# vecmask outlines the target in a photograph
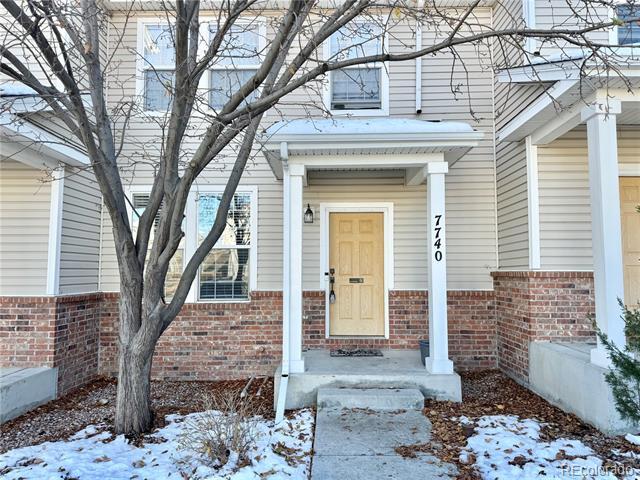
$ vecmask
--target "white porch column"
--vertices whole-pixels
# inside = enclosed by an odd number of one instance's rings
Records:
[[[435,374],[453,374],[453,364],[448,355],[447,298],[446,259],[445,212],[445,175],[448,171],[448,164],[444,162],[429,162],[425,168],[427,179],[427,190],[428,200],[427,204],[429,236],[429,283],[430,287],[428,299],[429,307],[429,341],[430,355],[426,360],[426,367],[429,372]]]
[[[296,373],[304,372],[304,361],[302,357],[302,322],[303,308],[302,285],[302,234],[303,212],[303,181],[305,174],[305,165],[289,165],[284,171],[283,186],[284,225],[283,280],[283,320],[286,324],[283,331],[283,348],[288,350],[289,373]]]
[[[592,213],[592,244],[594,263],[595,303],[597,325],[612,341],[621,346],[625,344],[624,327],[618,300],[624,298],[619,184],[619,173],[617,153],[616,116],[621,110],[620,101],[611,99],[607,102],[597,103],[583,109],[581,118],[587,125],[589,173]],[[611,362],[599,340],[597,347],[591,351],[591,362],[600,366],[607,367]]]

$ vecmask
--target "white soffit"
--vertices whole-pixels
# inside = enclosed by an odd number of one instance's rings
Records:
[[[485,135],[463,122],[388,118],[360,119],[343,118],[339,119],[301,119],[277,122],[266,129],[259,139],[264,154],[277,178],[282,178],[282,164],[281,151],[285,145],[289,158],[302,157],[309,158],[309,166],[326,169],[363,167],[378,168],[405,168],[420,163],[420,155],[424,159],[423,164],[436,157],[453,163],[478,144]],[[384,165],[379,165],[379,156],[385,156]]]

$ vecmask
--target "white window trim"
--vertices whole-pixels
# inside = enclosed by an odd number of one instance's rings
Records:
[[[208,68],[201,79],[200,88],[204,88],[207,93],[206,98],[206,107],[207,111],[215,112],[210,101],[210,82],[211,72],[217,70],[219,71],[226,70],[234,71],[239,70],[258,70],[264,60],[264,51],[266,47],[266,21],[260,17],[249,20],[240,18],[233,24],[238,26],[256,24],[258,28],[258,53],[259,51],[258,62],[254,65],[216,65]],[[218,23],[218,19],[214,17],[203,17],[201,25],[201,38],[206,38],[208,43],[210,40],[210,26],[215,23]],[[260,94],[262,88],[257,88],[257,94]],[[225,19],[220,19],[221,24]],[[201,44],[204,54],[204,46]]]
[[[144,18],[139,18],[137,22],[137,47],[136,70],[136,96],[141,102],[141,108],[146,116],[150,116],[163,117],[169,114],[170,110],[165,111],[149,110],[145,109],[145,71],[150,70],[144,57],[144,31],[147,26],[162,25],[169,25],[166,18],[156,17],[146,17]],[[157,70],[171,70],[175,72],[175,65],[164,65],[158,66],[154,65],[153,68]],[[135,193],[144,193],[136,191]]]
[[[389,116],[389,62],[379,63],[366,63],[353,68],[377,67],[379,65],[381,69],[381,81],[380,85],[381,109],[335,110],[331,108],[331,71],[326,74],[326,80],[323,84],[323,101],[325,109],[335,116],[350,116],[361,117],[384,116]],[[328,60],[331,56],[331,36],[323,44],[323,57]],[[388,51],[388,34],[385,30],[382,47],[384,52]],[[369,23],[365,20],[355,20],[354,24],[363,23]]]
[[[193,282],[184,303],[249,303],[251,299],[251,293],[257,290],[258,258],[258,187],[254,185],[237,187],[236,193],[248,193],[250,197],[250,234],[251,242],[249,246],[250,255],[249,259],[250,263],[249,295],[247,299],[208,299],[200,300],[198,294],[199,272]],[[197,231],[197,194],[223,193],[225,185],[209,185],[198,187],[190,192],[185,209],[185,238],[183,260],[183,272],[188,260],[193,256],[198,246]],[[125,189],[125,194],[131,199],[134,194],[150,194],[152,187],[148,184],[138,186],[131,186]],[[130,206],[127,202],[127,212],[131,220],[133,212]]]
[[[330,213],[341,212],[375,213],[379,212],[383,213],[384,237],[384,315],[384,338],[389,339],[389,293],[394,287],[394,247],[393,243],[394,237],[393,227],[394,221],[394,204],[390,202],[356,202],[352,203],[320,203],[320,284],[325,292],[325,338],[331,338],[330,333],[329,281],[324,273],[329,271],[329,217]],[[352,337],[361,339],[367,337]]]

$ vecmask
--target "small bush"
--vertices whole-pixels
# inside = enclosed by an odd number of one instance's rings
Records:
[[[223,391],[213,395],[205,401],[206,411],[192,416],[185,421],[182,434],[179,439],[179,447],[186,450],[190,450],[200,455],[209,467],[220,468],[227,464],[232,454],[236,453],[238,466],[251,464],[249,453],[256,442],[256,420],[251,402],[240,397],[240,393],[236,391]]]

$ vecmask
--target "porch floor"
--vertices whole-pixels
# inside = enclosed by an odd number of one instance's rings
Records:
[[[318,388],[331,387],[368,388],[417,388],[427,397],[442,400],[461,401],[461,385],[460,378],[456,373],[448,375],[434,375],[429,373],[421,363],[419,350],[382,350],[383,357],[331,357],[328,350],[310,350],[303,353],[305,364],[305,373],[290,373],[288,383],[286,409],[292,409],[316,405]],[[278,368],[275,374],[275,388],[276,402],[282,370]]]

